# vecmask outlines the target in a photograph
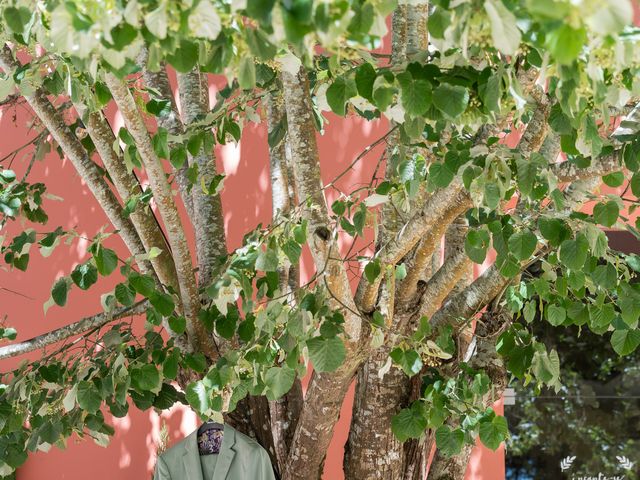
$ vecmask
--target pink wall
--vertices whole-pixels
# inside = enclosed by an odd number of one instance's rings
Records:
[[[70,440],[65,452],[54,448],[48,453],[37,453],[18,471],[18,480],[26,480],[46,477],[69,480],[84,479],[89,472],[93,480],[132,479],[147,478],[153,468],[155,451],[161,422],[167,422],[172,444],[178,441],[196,427],[196,418],[188,409],[176,408],[159,415],[152,411],[142,412],[132,407],[128,416],[122,419],[114,419],[116,434],[108,448],[100,448],[90,441]],[[33,248],[28,272],[0,270],[0,313],[8,325],[15,326],[19,332],[18,340],[23,340],[100,310],[100,294],[109,291],[116,284],[117,274],[101,282],[86,292],[74,289],[65,309],[54,306],[44,316],[42,307],[55,280],[71,271],[75,265],[86,259],[87,240],[77,239],[70,245],[60,245],[50,258],[45,259]],[[218,148],[218,167],[226,173],[225,189],[222,195],[229,248],[238,247],[244,233],[261,223],[268,224],[271,214],[267,143],[264,127],[249,126],[245,131],[239,146],[229,145]],[[45,207],[50,219],[47,226],[32,226],[39,232],[51,231],[59,225],[66,229],[76,228],[81,237],[90,238],[109,222],[68,160],[60,160],[56,154],[49,154],[44,161],[36,163],[29,178],[31,182],[44,181],[52,195],[61,197],[62,201],[48,200]],[[320,140],[323,180],[328,182],[345,169],[362,150],[385,133],[386,124],[382,121],[368,122],[358,118],[341,119],[330,115],[325,134]],[[31,118],[25,106],[19,106],[15,111],[5,110],[0,119],[0,159],[33,136],[28,127]],[[343,447],[348,431],[353,393],[352,387],[342,409],[342,414],[328,454],[325,479],[343,479],[341,469]],[[493,453],[479,446],[474,452],[466,478],[492,480],[504,478],[503,450]],[[368,183],[381,152],[379,147],[370,153],[339,181],[338,187],[347,192],[364,182]],[[10,165],[8,159],[3,162],[4,168],[13,168],[20,176],[29,160],[22,152]],[[5,371],[16,365],[18,360],[0,361],[0,371]],[[119,239],[113,238],[107,242],[125,255],[125,250]],[[10,238],[18,229],[11,225],[4,233]],[[310,262],[306,259],[303,276],[310,274]],[[327,193],[329,203],[339,194],[333,190]],[[116,126],[121,126],[116,112],[112,117]],[[343,242],[342,248],[348,249],[350,242]]]

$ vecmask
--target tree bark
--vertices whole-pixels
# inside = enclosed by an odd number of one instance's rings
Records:
[[[125,200],[131,196],[142,193],[140,184],[132,172],[127,171],[122,155],[114,151],[115,137],[111,128],[101,112],[92,112],[82,115],[85,107],[76,102],[75,107],[79,114],[84,117],[87,130],[120,197]],[[154,247],[161,250],[161,254],[150,260],[162,284],[177,289],[178,285],[175,267],[168,245],[156,218],[149,207],[136,207],[130,215],[131,220],[138,233],[147,253]]]
[[[105,79],[108,87],[118,107],[126,125],[137,146],[146,170],[158,209],[164,221],[176,268],[183,311],[187,321],[187,333],[192,346],[198,351],[202,352],[210,358],[216,358],[218,354],[217,349],[211,337],[198,318],[200,304],[191,257],[184,231],[173,197],[173,193],[167,179],[162,164],[156,155],[151,143],[151,139],[133,98],[126,85],[111,73],[105,73]]]
[[[358,346],[362,333],[362,322],[354,303],[344,265],[340,259],[337,243],[331,231],[327,207],[323,194],[318,153],[307,77],[303,67],[297,75],[282,72],[283,93],[288,124],[288,139],[291,150],[294,180],[300,202],[305,206],[302,213],[308,222],[309,236],[308,242],[317,271],[318,280],[328,291],[332,297],[331,306],[345,313],[345,344],[347,352],[346,360],[335,373],[313,373],[304,405],[292,440],[289,457],[282,478],[308,480],[320,477],[326,453],[344,396],[356,370],[362,361]]]
[[[507,371],[501,356],[496,351],[496,340],[503,327],[511,321],[511,317],[503,307],[497,305],[483,315],[483,321],[478,323],[477,340],[473,356],[468,360],[471,368],[484,371],[490,378],[492,387],[488,393],[482,398],[482,403],[485,408],[491,407],[502,395],[508,383]],[[428,477],[438,480],[458,480],[464,478],[467,468],[473,445],[464,445],[462,450],[458,455],[451,457],[444,456],[441,452],[437,451],[431,464]]]
[[[344,469],[346,479],[398,479],[402,477],[403,459],[403,451],[402,444],[391,431],[391,418],[409,402],[411,380],[401,369],[393,367],[383,378],[379,378],[379,371],[388,359],[391,348],[386,346],[376,350],[358,371],[353,413],[348,439],[345,449]]]
[[[269,403],[274,447],[278,465],[282,468],[286,463],[294,434],[300,415],[303,403],[303,395],[301,381],[297,376],[289,392],[279,399]],[[293,182],[287,159],[286,136],[278,144],[269,147],[271,189],[272,193],[272,219],[276,223],[279,215],[288,215],[295,200]],[[282,128],[282,123],[287,121],[281,92],[275,92],[267,95],[265,104],[269,137],[276,128]],[[279,288],[282,294],[288,296],[288,303],[295,304],[295,293],[299,284],[297,265],[292,265],[286,258],[283,264],[278,270],[279,280]]]
[[[171,107],[169,115],[158,117],[157,120],[158,126],[166,129],[170,134],[175,135],[181,134],[184,128],[179,114],[174,96],[169,81],[165,65],[161,64],[160,69],[156,72],[150,71],[146,66],[148,55],[148,50],[144,48],[138,58],[138,63],[143,66],[143,79],[146,85],[159,93],[161,98],[170,102]],[[188,166],[186,163],[175,171],[175,176],[178,189],[189,218],[193,218],[194,213],[192,199],[189,193],[190,183],[187,177],[187,170]]]
[[[207,287],[213,279],[214,270],[221,257],[227,254],[226,237],[224,227],[224,220],[220,194],[205,193],[201,181],[207,186],[217,173],[214,153],[205,151],[202,146],[200,152],[194,156],[189,155],[190,165],[197,164],[198,172],[198,180],[191,190],[191,201],[193,205],[192,221],[195,229],[199,287]],[[183,123],[187,127],[197,118],[206,114],[209,110],[209,95],[207,75],[195,69],[190,72],[183,74],[178,74],[178,81]]]

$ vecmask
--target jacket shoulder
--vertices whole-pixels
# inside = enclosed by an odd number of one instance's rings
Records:
[[[184,444],[187,438],[185,438],[168,449],[161,454],[160,457],[167,465],[172,465],[181,460],[184,454]]]
[[[249,450],[265,450],[258,442],[244,434],[236,430],[235,435],[236,447],[239,448]]]

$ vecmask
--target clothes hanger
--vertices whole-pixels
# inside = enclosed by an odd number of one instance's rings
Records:
[[[223,424],[213,420],[209,420],[205,422],[198,428],[198,436],[209,430],[224,430],[224,426]]]

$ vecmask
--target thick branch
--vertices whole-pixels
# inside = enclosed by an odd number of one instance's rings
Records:
[[[332,295],[340,305],[354,313],[356,309],[344,264],[339,258],[339,252],[336,240],[331,233],[329,216],[322,188],[319,157],[309,91],[309,85],[306,72],[303,67],[298,74],[294,76],[287,72],[282,72],[283,92],[288,123],[288,141],[291,148],[292,166],[296,189],[300,202],[306,204],[302,214],[308,219],[309,237],[309,245],[318,274]],[[356,342],[360,339],[361,329],[361,321],[360,316],[346,313],[345,331],[350,342]]]
[[[503,360],[496,351],[496,340],[504,325],[511,321],[511,317],[502,306],[496,306],[495,311],[486,312],[478,326],[477,341],[472,355],[468,362],[471,368],[482,371],[487,374],[491,382],[491,389],[482,397],[482,404],[484,408],[491,407],[503,394],[508,382],[507,372]],[[474,445],[465,444],[460,453],[452,457],[448,457],[437,451],[430,466],[428,478],[438,480],[460,479],[464,477]]]
[[[5,359],[40,349],[52,344],[57,343],[68,338],[102,326],[112,321],[128,316],[141,315],[146,309],[149,303],[145,300],[137,303],[131,306],[119,308],[111,312],[103,312],[83,319],[79,321],[19,343],[0,347],[0,359]]]
[[[198,168],[198,179],[191,192],[191,200],[193,207],[192,221],[195,229],[199,286],[204,287],[211,283],[214,270],[221,256],[225,256],[227,252],[222,205],[220,195],[213,193],[206,193],[203,189],[202,183],[207,186],[212,181],[216,174],[215,158],[212,151],[207,153],[202,146],[200,152],[189,160],[191,164],[196,164]],[[186,127],[197,118],[206,114],[209,109],[209,96],[207,75],[197,70],[184,74],[178,74],[178,82],[183,121]]]
[[[171,108],[169,114],[165,116],[158,117],[157,122],[159,127],[164,128],[172,135],[177,135],[182,133],[184,128],[179,115],[174,96],[172,91],[164,64],[162,64],[157,72],[152,72],[146,67],[148,52],[146,48],[144,48],[138,58],[138,64],[143,65],[143,78],[146,86],[156,91],[162,99],[170,102]],[[188,165],[186,164],[176,170],[176,180],[183,203],[190,218],[193,218],[193,206],[191,196],[189,192],[190,183],[187,177],[187,171]]]
[[[135,255],[140,255],[146,253],[144,247],[132,223],[124,217],[122,207],[102,176],[99,168],[92,162],[83,146],[67,125],[47,98],[46,94],[39,88],[32,93],[27,93],[24,97],[74,166],[76,170],[85,182],[113,225],[117,230],[131,253]],[[8,74],[20,65],[13,58],[11,50],[5,45],[0,52],[0,67]],[[147,261],[140,261],[139,265],[142,272],[154,275],[151,264]]]
[[[358,353],[358,345],[361,335],[362,321],[356,310],[345,268],[340,258],[336,240],[331,233],[329,217],[322,189],[319,159],[306,70],[302,69],[296,76],[286,72],[282,72],[283,93],[288,124],[288,139],[291,150],[293,175],[300,202],[304,204],[303,214],[308,221],[309,231],[309,245],[319,277],[334,299],[331,307],[345,311],[345,324],[347,359],[337,371],[330,374],[315,372],[311,380],[307,395],[291,445],[289,458],[285,467],[283,478],[308,480],[320,477],[326,453],[345,393],[362,359]]]
[[[388,244],[383,246],[377,254],[379,261],[384,265],[394,265],[398,262],[422,239],[425,246],[422,254],[427,257],[435,250],[449,223],[459,215],[471,207],[471,200],[460,179],[456,178],[448,187],[437,191],[428,199],[424,208],[419,214],[414,217],[401,229],[398,238],[390,239]],[[370,284],[364,277],[360,282],[356,296],[357,303],[362,311],[369,312],[373,311],[377,301],[380,277]]]
[[[301,381],[297,376],[290,391],[278,400],[270,402],[271,422],[271,428],[277,461],[278,465],[282,468],[286,463],[293,438],[303,404],[303,395]],[[290,173],[286,155],[286,139],[283,138],[278,144],[269,147],[271,188],[272,192],[272,217],[275,223],[279,215],[289,213],[294,201],[293,179]],[[265,104],[269,137],[276,128],[282,128],[282,123],[286,121],[283,100],[281,93],[272,93],[267,96]],[[291,265],[287,259],[278,270],[279,280],[279,288],[282,294],[287,294],[289,303],[295,302],[295,292],[298,281],[298,265]]]
[[[179,286],[179,290],[182,301],[184,314],[187,320],[187,330],[191,344],[210,358],[216,358],[217,352],[214,343],[203,325],[198,318],[198,313],[200,305],[191,256],[180,217],[173,198],[173,193],[167,179],[163,167],[152,146],[150,137],[136,104],[126,85],[111,73],[105,73],[105,80],[120,111],[126,126],[137,145],[138,151],[144,164],[158,209],[164,221],[176,268]]]
[[[83,116],[84,107],[76,101],[75,106],[77,111],[84,119],[87,130],[106,169],[121,198],[125,200],[142,192],[139,182],[132,172],[128,171],[120,152],[114,151],[115,137],[111,128],[101,112],[92,112]],[[175,267],[170,251],[160,227],[151,209],[143,206],[134,209],[130,216],[147,253],[154,247],[161,250],[161,254],[150,260],[162,284],[177,289],[178,285]]]
[[[621,170],[625,167],[621,162],[621,151],[616,151],[608,155],[596,159],[592,159],[591,164],[585,168],[580,168],[574,163],[566,161],[552,164],[550,168],[553,173],[557,178],[559,182],[564,183],[589,179],[595,177],[600,177]]]

